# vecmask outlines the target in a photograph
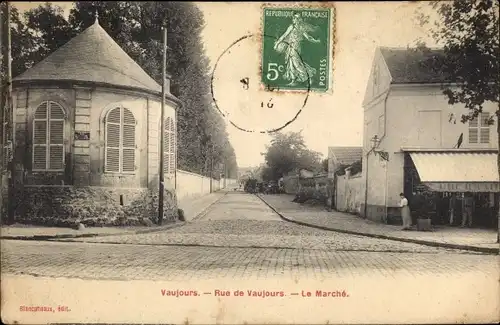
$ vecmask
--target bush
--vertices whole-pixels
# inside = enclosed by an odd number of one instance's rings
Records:
[[[185,221],[185,217],[183,209],[178,209],[178,217],[180,221]]]

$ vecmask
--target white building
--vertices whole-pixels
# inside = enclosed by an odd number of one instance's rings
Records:
[[[368,82],[363,104],[364,110],[363,169],[364,193],[362,197],[361,214],[372,220],[385,221],[387,217],[399,215],[398,204],[400,200],[399,194],[403,192],[410,200],[413,194],[423,188],[437,192],[437,196],[445,201],[447,197],[455,197],[449,206],[435,207],[445,213],[456,208],[460,210],[464,192],[472,192],[476,200],[476,211],[484,220],[476,219],[477,223],[494,227],[496,217],[491,217],[488,211],[495,211],[498,204],[499,180],[496,161],[498,149],[498,138],[495,128],[498,121],[494,115],[499,103],[485,103],[480,118],[465,124],[460,121],[462,114],[469,113],[463,105],[450,105],[440,86],[444,80],[442,75],[436,73],[425,63],[442,54],[438,49],[427,52],[403,48],[378,48],[375,53],[372,69]],[[378,148],[373,149],[372,140],[376,136],[380,140]],[[486,120],[491,117],[495,118],[493,126],[487,125]],[[386,152],[386,159],[381,159],[380,151]]]

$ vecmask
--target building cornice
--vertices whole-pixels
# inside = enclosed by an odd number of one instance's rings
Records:
[[[134,87],[120,86],[106,83],[90,82],[74,80],[41,80],[13,80],[13,88],[52,88],[75,89],[81,88],[90,89],[96,89],[100,88],[107,91],[140,96],[145,96],[161,101],[162,96],[161,92]],[[167,92],[165,99],[174,104],[175,109],[182,107],[182,103],[178,98]]]

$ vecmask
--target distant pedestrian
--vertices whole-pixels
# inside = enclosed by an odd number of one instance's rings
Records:
[[[402,230],[409,230],[412,224],[412,220],[409,207],[407,198],[405,197],[403,193],[400,193],[400,197],[401,199],[400,203],[402,220],[403,222],[403,226]]]

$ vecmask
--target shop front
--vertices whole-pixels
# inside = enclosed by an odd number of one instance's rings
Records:
[[[419,150],[405,151],[405,193],[416,216],[423,205],[430,207],[433,225],[446,225],[485,228],[498,228],[497,210],[498,212],[500,185],[497,164],[497,150],[489,150],[451,149],[449,150]]]

